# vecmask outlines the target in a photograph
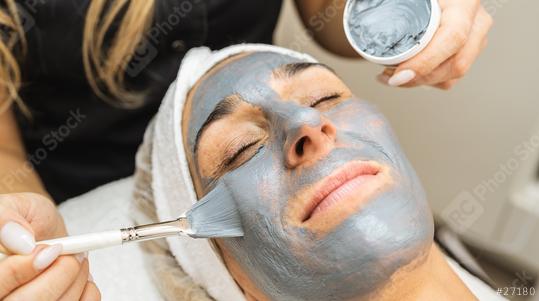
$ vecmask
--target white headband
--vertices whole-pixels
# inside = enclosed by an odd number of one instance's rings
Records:
[[[214,66],[228,57],[245,52],[273,52],[293,57],[303,61],[316,62],[311,56],[280,47],[260,44],[242,44],[231,46],[212,52],[209,48],[203,47],[191,49],[185,56],[182,62],[176,79],[170,86],[163,100],[155,119],[155,131],[153,136],[152,163],[152,186],[159,220],[168,220],[176,218],[182,213],[188,210],[197,200],[184,150],[181,127],[183,106],[189,91],[200,78]],[[171,251],[182,268],[194,281],[205,289],[216,301],[245,300],[244,295],[238,287],[219,256],[215,253],[208,240],[182,237],[166,238]]]

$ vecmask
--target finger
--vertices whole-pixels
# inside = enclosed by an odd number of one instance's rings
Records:
[[[379,82],[383,84],[388,85],[388,81],[390,77],[394,74],[395,70],[395,68],[393,67],[387,67],[381,72],[383,73],[378,74],[376,78]]]
[[[27,227],[23,226],[28,223],[24,222],[19,222],[7,221],[0,229],[0,243],[2,246],[1,252],[7,254],[30,255],[34,249],[36,245],[35,240],[33,233],[29,231]]]
[[[433,72],[432,78],[424,80],[418,79],[404,85],[400,86],[401,87],[409,88],[414,87],[421,85],[430,85],[444,90],[448,90],[452,88],[458,80],[451,80],[451,78],[444,81],[440,79],[435,78],[434,73],[438,73],[438,69],[437,71]],[[451,59],[446,62],[439,68],[448,70],[446,71],[440,71],[440,74],[448,74],[453,67],[449,67],[455,62]],[[488,43],[488,39],[486,37],[482,42],[480,47],[480,51],[484,49]],[[459,79],[458,73],[456,76],[453,76],[453,79]]]
[[[14,193],[12,194],[0,194],[0,252],[5,253],[27,254],[31,253],[31,242],[35,242],[35,239],[40,240],[66,235],[63,220],[59,214],[53,202],[44,196],[34,193]],[[28,232],[32,234],[30,240],[26,234],[22,239],[30,243],[21,242],[21,238],[16,238],[12,235],[7,237],[11,239],[6,242],[2,241],[4,231],[2,231],[5,225],[14,222],[18,224]],[[11,249],[11,242],[15,244],[15,249]],[[19,231],[13,234],[23,234]],[[10,245],[9,247],[4,246],[6,243]]]
[[[475,15],[478,9],[481,4],[479,0],[439,0],[439,5],[442,11],[442,12],[446,9],[451,6],[456,6],[463,9],[464,10],[469,11],[470,16]]]
[[[457,53],[465,44],[468,38],[476,12],[477,0],[455,0],[442,11],[441,23],[431,42],[427,46],[424,50],[414,57],[398,66],[394,74],[387,83],[393,86],[400,86],[412,80],[416,77],[424,76],[430,73],[450,57]]]
[[[455,58],[453,57],[445,62],[436,69],[430,74],[425,76],[419,77],[412,81],[402,86],[403,87],[414,87],[422,85],[430,85],[434,86],[435,85],[458,77],[453,76],[453,71],[455,62]]]
[[[34,300],[35,296],[39,296],[39,300],[44,301],[57,301],[73,283],[77,277],[80,270],[81,261],[80,261],[73,256],[60,256],[49,268],[30,282],[14,291],[10,296],[11,297],[16,300]]]
[[[435,87],[444,90],[450,90],[458,81],[458,79],[455,79],[447,81],[446,82],[435,85],[433,86]]]
[[[486,36],[492,24],[492,18],[483,10],[478,14],[467,43],[457,54],[446,61],[430,74],[418,78],[411,83],[415,85],[434,85],[454,79],[458,79],[463,77],[468,72],[472,65],[486,45]]]
[[[6,296],[11,292],[35,278],[38,274],[55,260],[61,250],[58,252],[58,246],[49,246],[41,245],[36,248],[31,256],[16,255],[12,255],[0,262],[0,300]],[[36,260],[38,264],[36,266]]]
[[[89,275],[89,267],[88,260],[84,260],[81,266],[81,269],[76,279],[73,283],[61,297],[59,300],[62,301],[70,301],[74,300],[76,301],[80,300],[80,299],[88,281]]]
[[[44,240],[66,235],[65,226],[61,217],[53,201],[43,195],[35,193],[17,193],[12,195],[12,199],[17,205],[17,211],[21,212],[26,221],[29,223],[34,233],[37,240]]]
[[[383,74],[388,76],[392,76],[395,72],[396,68],[392,67],[387,67],[387,69],[386,67],[382,73]]]
[[[101,295],[99,290],[94,282],[90,281],[91,282],[87,282],[87,284],[85,288],[82,296],[80,300],[83,301],[97,301],[101,300]]]
[[[24,212],[19,212],[22,210],[18,210],[20,206],[18,200],[17,194],[0,194],[0,228],[4,226],[7,222],[16,222],[22,225],[29,231],[33,233],[32,228],[24,217]]]
[[[480,53],[486,45],[486,37],[493,23],[492,17],[481,7],[476,17],[467,43],[455,56],[451,75],[455,78],[459,78],[466,74],[469,69]]]
[[[17,205],[13,202],[13,198],[6,195],[0,195],[0,252],[5,253],[13,253],[23,255],[30,255],[35,247],[35,241],[33,229],[25,219],[23,215],[16,210]]]

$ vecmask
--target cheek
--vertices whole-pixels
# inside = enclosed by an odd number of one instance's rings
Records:
[[[249,217],[249,219],[256,215],[260,217],[271,218],[277,217],[280,210],[280,194],[282,191],[282,176],[283,170],[279,165],[275,155],[268,150],[268,146],[265,146],[261,151],[247,162],[233,171],[226,174],[222,179],[232,192],[233,196],[237,203],[241,214]]]
[[[384,137],[391,136],[391,130],[388,123],[384,117],[367,104],[365,102],[354,99],[350,99],[345,101],[326,113],[326,116],[333,122],[336,127],[342,131],[348,131],[360,134],[366,138],[370,138],[376,141]]]

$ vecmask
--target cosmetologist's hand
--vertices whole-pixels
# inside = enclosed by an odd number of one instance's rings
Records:
[[[493,20],[478,0],[439,0],[441,11],[441,21],[440,26],[427,47],[410,60],[402,63],[396,68],[386,68],[382,74],[378,75],[378,80],[392,86],[413,87],[421,85],[428,85],[446,90],[452,88],[458,80],[466,74],[482,50],[487,46],[487,34],[492,25]]]
[[[89,280],[89,264],[87,259],[84,255],[70,256],[59,256],[61,249],[61,245],[48,246],[35,244],[36,239],[43,240],[66,235],[64,223],[54,204],[46,198],[38,194],[32,193],[15,193],[11,194],[0,194],[0,252],[13,254],[0,262],[0,299],[5,301],[14,300],[101,300],[99,291],[93,282]]]

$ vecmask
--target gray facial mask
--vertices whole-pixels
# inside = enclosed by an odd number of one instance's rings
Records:
[[[273,70],[285,64],[298,62],[297,59],[273,53],[260,52],[251,54],[231,62],[204,80],[199,86],[193,97],[192,109],[187,139],[191,154],[198,131],[218,102],[225,97],[234,94],[240,95],[244,100],[261,109],[269,122],[269,138],[256,155],[239,167],[217,179],[201,179],[205,190],[219,181],[228,186],[239,208],[245,234],[243,238],[222,239],[222,244],[263,294],[273,300],[353,300],[371,296],[386,284],[395,271],[426,254],[431,246],[433,234],[433,221],[422,187],[415,173],[401,150],[383,116],[368,104],[355,98],[345,100],[323,113],[313,108],[301,106],[293,101],[284,101],[268,84]],[[290,225],[284,217],[284,211],[290,198],[303,188],[321,180],[343,165],[354,160],[373,160],[391,167],[394,185],[371,200],[359,211],[350,216],[330,232],[322,236],[300,227]],[[299,171],[285,167],[284,144],[296,135],[302,125],[320,125],[323,116],[337,128],[336,139],[339,146],[314,164]]]
[[[410,49],[417,44],[425,33],[429,23],[431,14],[431,5],[430,0],[356,0],[351,4],[349,17],[347,21],[352,38],[358,47],[368,54],[379,57],[386,57],[398,55]]]

